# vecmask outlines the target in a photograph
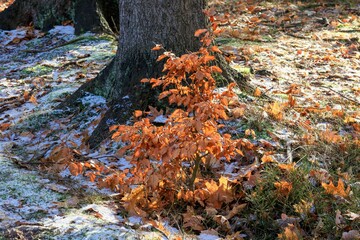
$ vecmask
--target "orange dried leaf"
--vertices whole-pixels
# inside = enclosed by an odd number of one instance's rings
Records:
[[[212,46],[211,49],[211,51],[219,53],[223,53],[222,52],[217,46]]]
[[[95,182],[96,176],[93,172],[90,172],[85,175],[89,177],[91,182]]]
[[[212,66],[210,67],[211,71],[211,72],[222,73],[221,67],[220,69],[218,66]]]
[[[38,104],[37,101],[36,97],[33,95],[32,95],[29,100],[30,102],[36,105]]]
[[[134,113],[134,117],[137,118],[141,117],[143,114],[143,112],[139,110],[136,110]]]
[[[206,29],[199,29],[195,32],[194,36],[197,37],[198,37],[203,34],[209,31]]]
[[[279,195],[285,197],[289,195],[292,189],[292,183],[285,181],[278,181],[280,182],[275,182],[274,185],[276,188]]]
[[[287,164],[278,164],[278,167],[283,170],[289,171],[293,171],[295,168],[296,163],[291,163]]]
[[[11,125],[11,123],[3,123],[1,124],[0,125],[0,131],[4,131],[8,129]]]
[[[145,78],[141,80],[141,83],[146,83],[150,82],[150,79],[146,78]]]
[[[194,230],[200,231],[204,230],[204,227],[202,223],[205,219],[199,215],[196,215],[196,214],[193,208],[189,206],[187,206],[187,210],[186,213],[182,214],[184,223],[183,227],[189,227]]]
[[[280,102],[275,102],[271,104],[267,107],[266,111],[277,120],[282,120],[283,118],[283,113],[284,105],[279,103]]]
[[[148,214],[139,207],[140,206],[142,206],[145,202],[146,201],[145,194],[144,186],[139,186],[131,191],[131,193],[126,194],[122,199],[124,202],[124,206],[125,208],[131,216],[135,216],[137,215],[142,217],[146,217],[147,215]]]
[[[344,183],[342,179],[339,179],[337,186],[335,187],[332,181],[331,180],[329,184],[323,183],[322,184],[323,187],[328,194],[337,195],[342,197],[346,197],[349,195],[350,191],[350,186],[349,186],[345,189]]]
[[[241,212],[247,205],[246,203],[238,205],[237,204],[234,208],[233,206],[233,209],[227,214],[226,219],[230,220],[228,219],[230,219]]]
[[[162,49],[162,45],[158,44],[156,44],[156,46],[152,48],[153,51],[157,51]]]
[[[80,166],[76,163],[73,162],[69,164],[69,170],[72,175],[76,176],[80,174],[82,170]]]
[[[278,238],[282,240],[297,240],[302,239],[300,232],[298,228],[292,224],[288,224],[288,226],[284,229],[283,233],[279,234],[278,233]]]
[[[264,163],[268,163],[277,162],[273,159],[274,158],[269,155],[265,155],[261,158],[261,162],[264,164]]]
[[[342,139],[343,138],[334,131],[328,130],[325,131],[320,134],[322,135],[320,135],[323,140],[329,143],[333,143],[334,144],[340,142]]]
[[[24,96],[25,101],[28,101],[30,98],[30,93],[28,91],[24,91],[23,98]]]
[[[260,97],[262,95],[261,90],[257,87],[254,92],[254,96],[256,97]]]

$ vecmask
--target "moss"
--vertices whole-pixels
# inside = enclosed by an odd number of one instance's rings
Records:
[[[35,66],[26,68],[21,71],[21,74],[25,75],[29,75],[33,77],[36,76],[40,76],[48,74],[52,72],[53,70],[53,68],[48,66],[38,65]]]
[[[252,69],[248,67],[244,67],[237,65],[233,66],[232,67],[243,75],[246,76],[250,75],[252,73]]]

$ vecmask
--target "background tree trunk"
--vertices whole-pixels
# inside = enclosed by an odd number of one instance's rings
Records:
[[[34,27],[41,30],[46,31],[50,29],[55,25],[61,25],[62,21],[71,20],[75,23],[75,32],[78,34],[87,31],[92,31],[97,32],[105,30],[106,31],[116,31],[119,16],[118,11],[118,0],[78,0],[74,1],[70,0],[16,0],[12,5],[0,14],[0,29],[8,30],[13,29],[19,26],[26,26],[33,22]]]

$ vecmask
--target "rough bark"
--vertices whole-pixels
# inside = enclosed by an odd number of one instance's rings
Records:
[[[131,115],[134,109],[140,109],[145,110],[149,104],[155,103],[156,98],[154,92],[149,90],[149,86],[144,87],[144,84],[140,84],[140,79],[145,78],[157,77],[161,75],[163,64],[156,62],[159,53],[151,51],[155,44],[162,44],[166,50],[171,51],[178,55],[191,51],[196,51],[200,48],[200,43],[198,39],[194,37],[194,33],[197,29],[206,28],[206,19],[203,13],[206,4],[206,0],[154,0],[150,1],[146,0],[119,0],[119,6],[120,10],[119,14],[120,18],[120,36],[117,54],[112,63],[104,69],[102,73],[92,81],[84,85],[60,107],[72,105],[76,102],[76,99],[89,92],[103,96],[107,98],[110,104],[110,109],[105,115],[90,139],[89,143],[91,147],[95,147],[105,138],[109,135],[108,129],[112,124],[119,123],[124,123]]]
[[[72,20],[75,24],[75,30],[77,34],[87,31],[92,31],[96,32],[103,31],[116,31],[117,27],[114,23],[118,23],[118,4],[117,0],[78,0],[74,1],[70,0],[16,0],[12,5],[0,14],[0,29],[8,30],[13,29],[19,26],[26,26],[32,23],[35,28],[45,31],[49,30],[55,25],[60,25],[63,21]]]
[[[145,110],[149,105],[156,106],[157,101],[155,92],[146,85],[139,83],[142,78],[158,78],[162,72],[163,64],[156,62],[159,53],[151,51],[155,44],[162,44],[166,50],[171,51],[178,55],[191,51],[197,51],[201,44],[198,39],[194,37],[194,32],[199,29],[206,28],[206,18],[202,11],[206,5],[206,0],[123,0],[119,0],[120,36],[118,50],[115,58],[94,80],[85,84],[76,91],[69,99],[58,107],[63,108],[76,105],[78,99],[87,94],[88,92],[106,97],[110,107],[89,140],[90,147],[95,148],[106,138],[110,136],[109,127],[114,124],[124,124],[136,109]],[[223,84],[236,81],[243,90],[249,87],[244,78],[227,64],[223,57],[219,56],[219,61],[215,63],[223,69]]]

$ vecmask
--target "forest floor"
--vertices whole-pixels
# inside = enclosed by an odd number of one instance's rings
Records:
[[[232,66],[247,77],[257,88],[252,96],[240,93],[239,100],[244,111],[226,126],[227,131],[238,137],[244,137],[256,143],[270,146],[273,160],[280,167],[267,167],[268,162],[224,163],[224,175],[230,178],[240,174],[246,179],[243,183],[247,196],[241,201],[247,204],[241,215],[226,220],[232,225],[230,233],[240,232],[237,237],[247,239],[297,239],[314,237],[320,239],[359,239],[360,175],[360,4],[329,4],[267,2],[263,4],[222,1],[213,1],[212,8],[217,21],[224,31],[216,40],[220,48],[232,61]],[[115,192],[104,189],[99,190],[86,176],[72,176],[66,164],[57,159],[56,163],[48,164],[49,159],[62,146],[78,149],[78,157],[91,161],[98,161],[114,168],[124,170],[130,167],[125,159],[115,157],[119,144],[108,140],[95,152],[87,149],[84,143],[107,108],[105,99],[90,94],[79,101],[79,112],[68,112],[56,109],[57,105],[78,88],[81,84],[94,78],[116,53],[117,42],[112,36],[89,34],[74,36],[72,26],[57,26],[46,34],[26,26],[12,31],[0,31],[0,239],[170,239],[180,236],[184,238],[217,239],[225,236],[223,228],[215,225],[195,231],[193,235],[186,235],[181,227],[175,230],[173,220],[165,218],[161,228],[136,217],[126,217]],[[281,193],[275,183],[291,183],[291,194],[283,187]],[[264,93],[276,101],[271,103],[260,97]]]

